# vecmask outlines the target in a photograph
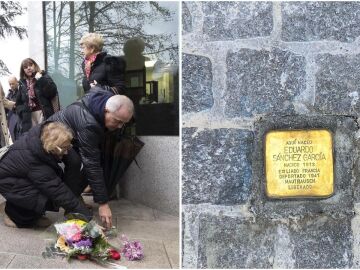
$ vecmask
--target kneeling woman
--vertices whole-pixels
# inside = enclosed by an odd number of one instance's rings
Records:
[[[58,163],[71,147],[71,141],[73,136],[70,130],[64,124],[53,122],[45,122],[34,127],[10,147],[8,152],[3,157],[0,162],[0,193],[6,198],[5,214],[5,225],[12,227],[18,227],[49,226],[51,223],[43,217],[46,211],[58,211],[59,207],[63,207],[67,213],[79,213],[91,220],[92,214],[63,181],[62,178],[62,170]]]

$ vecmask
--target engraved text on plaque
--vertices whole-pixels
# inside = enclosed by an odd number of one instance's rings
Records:
[[[332,134],[327,130],[292,130],[286,131],[282,130],[280,131],[271,131],[266,134],[265,142],[266,176],[266,188],[267,196],[274,198],[305,197],[328,197],[332,195],[334,191],[333,152]]]

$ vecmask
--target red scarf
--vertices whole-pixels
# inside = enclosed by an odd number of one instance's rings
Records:
[[[97,57],[98,53],[94,54],[93,54],[87,57],[85,57],[85,73],[88,80],[90,75],[91,69],[91,65],[92,67],[93,62],[95,62],[96,58]]]
[[[31,109],[34,110],[38,105],[37,99],[35,93],[34,87],[36,80],[33,78],[29,78],[31,79],[26,79],[28,95],[29,96],[29,100],[28,104]]]

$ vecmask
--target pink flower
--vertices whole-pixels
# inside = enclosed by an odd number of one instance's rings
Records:
[[[75,233],[77,234],[73,235],[72,240],[72,242],[76,242],[80,241],[82,237],[81,233]]]
[[[68,226],[64,227],[61,233],[65,237],[68,242],[75,242],[81,240],[82,235],[81,234],[81,229],[78,225],[74,224],[69,224]]]
[[[128,260],[132,261],[135,260],[139,260],[143,259],[144,255],[143,252],[143,248],[140,242],[138,241],[129,241],[127,237],[124,235],[122,235],[122,238],[124,246],[122,250],[121,251],[127,259]]]

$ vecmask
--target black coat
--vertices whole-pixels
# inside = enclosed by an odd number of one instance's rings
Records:
[[[50,76],[43,71],[43,74],[41,78],[37,80],[34,86],[35,94],[40,104],[43,113],[44,119],[46,119],[55,113],[51,102],[54,97],[58,94],[56,85],[53,81]],[[29,99],[26,81],[24,78],[19,81],[19,88],[16,100],[16,112],[19,116],[22,128],[21,134],[27,131],[32,127],[31,116],[31,109],[28,104]]]
[[[125,60],[121,57],[110,56],[105,52],[100,52],[97,56],[91,67],[89,79],[87,79],[85,71],[85,61],[83,61],[82,66],[84,76],[82,83],[85,93],[90,90],[90,83],[96,80],[99,86],[106,90],[111,91],[116,94],[124,94],[125,88],[125,76],[126,64]]]
[[[106,130],[104,124],[99,123],[87,108],[89,107],[89,99],[87,94],[82,99],[68,106],[64,109],[54,114],[49,120],[63,123],[72,129],[74,136],[73,144],[75,149],[77,149],[81,157],[87,179],[92,189],[94,202],[101,203],[105,203],[109,200],[104,177],[103,170],[101,163],[101,145],[104,139],[105,132]],[[108,95],[108,91],[96,87],[91,91],[102,91]]]
[[[26,209],[32,210],[39,213],[43,213],[48,200],[52,201],[55,207],[62,207],[68,212],[81,213],[87,217],[91,217],[91,213],[84,205],[65,184],[61,179],[62,173],[62,169],[58,164],[55,156],[44,151],[40,138],[41,130],[44,124],[36,126],[26,133],[17,141],[12,145],[0,162],[0,193],[10,202]]]
[[[8,90],[8,95],[6,97],[7,99],[12,101],[16,102],[16,98],[18,91],[18,89],[15,90],[15,91],[11,89]]]

